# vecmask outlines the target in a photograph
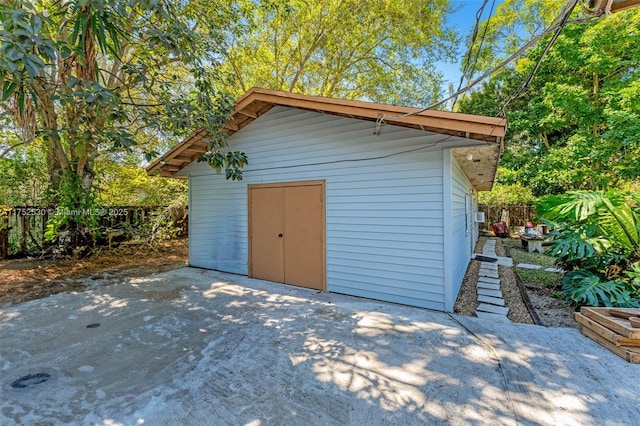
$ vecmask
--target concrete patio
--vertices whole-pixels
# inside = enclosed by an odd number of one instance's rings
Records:
[[[323,293],[211,271],[187,268],[116,284],[99,282],[83,293],[63,294],[0,309],[0,424],[201,425],[293,425],[528,424],[637,425],[640,402],[640,366],[629,364],[581,335],[577,330],[495,322],[345,296]]]

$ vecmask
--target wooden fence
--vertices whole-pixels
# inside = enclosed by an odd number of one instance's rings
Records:
[[[533,219],[536,215],[532,206],[528,205],[514,206],[500,206],[478,205],[478,212],[485,212],[485,223],[480,225],[489,231],[492,224],[496,222],[505,221],[509,227],[524,226],[529,221],[533,221]]]
[[[51,216],[56,213],[71,215],[91,215],[96,218],[100,230],[105,234],[117,229],[132,228],[140,227],[153,220],[160,214],[166,214],[167,222],[173,226],[179,228],[179,234],[188,235],[188,224],[186,208],[178,209],[164,207],[134,206],[104,207],[81,212],[75,211],[56,210],[56,208],[36,206],[19,206],[3,212],[0,216],[0,259],[10,256],[17,256],[41,253],[46,245],[45,239],[46,225]]]

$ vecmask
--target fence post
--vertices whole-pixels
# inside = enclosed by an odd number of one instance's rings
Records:
[[[0,211],[0,259],[5,259],[8,255],[8,214],[5,216],[4,211]]]
[[[21,249],[22,253],[26,253],[27,251],[27,240],[26,233],[27,235],[26,222],[26,215],[18,215],[20,222],[21,220],[22,230]]]

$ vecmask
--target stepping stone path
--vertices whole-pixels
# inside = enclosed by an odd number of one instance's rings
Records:
[[[520,263],[516,265],[519,268],[535,270],[542,269],[544,268],[540,265],[523,263]],[[551,267],[547,267],[543,269],[546,271],[557,273],[563,273],[566,271],[562,270],[564,269]]]
[[[477,284],[477,292],[479,305],[476,311],[477,318],[487,319],[504,322],[511,322],[506,316],[510,309],[506,306],[500,288],[500,281],[498,271],[498,263],[490,262],[481,262]],[[483,246],[482,253],[484,256],[497,257],[495,252],[496,240],[488,239]]]

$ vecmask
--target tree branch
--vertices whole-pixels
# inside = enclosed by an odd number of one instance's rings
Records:
[[[289,92],[293,92],[298,81],[306,64],[318,46],[320,41],[325,33],[324,29],[320,30],[314,38],[313,42],[304,56],[300,62],[298,67],[289,87]]]
[[[161,103],[155,104],[137,103],[133,101],[131,102],[129,102],[121,101],[121,104],[126,105],[134,106],[139,107],[159,107],[165,105]]]
[[[9,152],[18,147],[22,145],[26,145],[26,143],[27,142],[23,141],[12,145],[11,145],[3,151],[0,154],[0,158],[5,158],[5,157]]]

